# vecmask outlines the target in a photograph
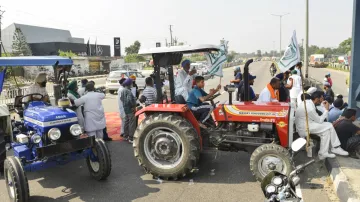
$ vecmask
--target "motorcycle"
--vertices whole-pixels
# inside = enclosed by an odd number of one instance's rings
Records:
[[[308,162],[298,166],[287,176],[281,173],[274,171],[270,172],[263,180],[261,183],[261,187],[265,197],[266,197],[265,202],[299,202],[303,200],[296,193],[296,186],[300,184],[300,177],[297,175],[302,172],[306,167],[315,162],[315,159],[313,159]],[[306,143],[306,139],[300,138],[295,140],[291,146],[291,149],[295,152],[299,151]]]

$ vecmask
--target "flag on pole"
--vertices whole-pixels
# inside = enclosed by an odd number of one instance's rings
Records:
[[[224,41],[221,45],[219,51],[215,53],[206,53],[205,55],[209,64],[211,64],[211,66],[209,70],[209,74],[221,77],[223,77],[223,72],[222,67],[224,63],[225,63],[227,59],[226,54],[227,56],[227,47],[228,41]]]
[[[296,31],[294,29],[293,35],[290,41],[290,43],[287,47],[284,53],[284,55],[280,60],[278,64],[278,66],[281,72],[284,72],[288,70],[299,62],[300,62],[300,52],[299,47],[297,41],[296,35]]]
[[[98,56],[98,50],[97,43],[97,39],[96,37],[95,46],[95,55]]]
[[[3,88],[3,84],[5,79],[6,73],[7,68],[5,67],[3,71],[0,72],[0,95],[1,93]]]
[[[86,52],[87,56],[91,56],[91,49],[90,40],[89,38],[87,44],[86,48]]]

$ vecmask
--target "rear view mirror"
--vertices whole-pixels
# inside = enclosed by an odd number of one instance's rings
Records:
[[[299,151],[302,147],[306,145],[306,140],[303,138],[299,138],[297,139],[292,143],[291,147],[294,152],[295,152]]]

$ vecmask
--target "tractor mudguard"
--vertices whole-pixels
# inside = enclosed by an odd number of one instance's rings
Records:
[[[151,105],[146,107],[136,112],[135,116],[137,117],[144,113],[147,115],[149,114],[162,112],[167,113],[178,113],[183,117],[189,121],[197,132],[199,136],[201,143],[200,128],[198,122],[195,117],[189,109],[186,104],[153,104]]]

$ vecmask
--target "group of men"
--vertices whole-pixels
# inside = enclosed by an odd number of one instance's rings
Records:
[[[105,97],[105,93],[96,92],[95,86],[95,82],[89,80],[89,83],[86,79],[82,81],[82,85],[80,89],[78,89],[77,82],[76,80],[70,82],[67,86],[67,95],[73,105],[76,107],[75,111],[77,115],[79,123],[82,128],[87,135],[91,136],[95,136],[98,138],[104,138],[104,140],[112,140],[107,136],[106,129],[106,123],[104,111],[102,101]],[[34,101],[41,101],[48,102],[50,101],[48,93],[46,89],[47,79],[47,73],[39,73],[35,79],[35,81],[27,90],[27,94],[34,94],[26,98],[25,102]]]

